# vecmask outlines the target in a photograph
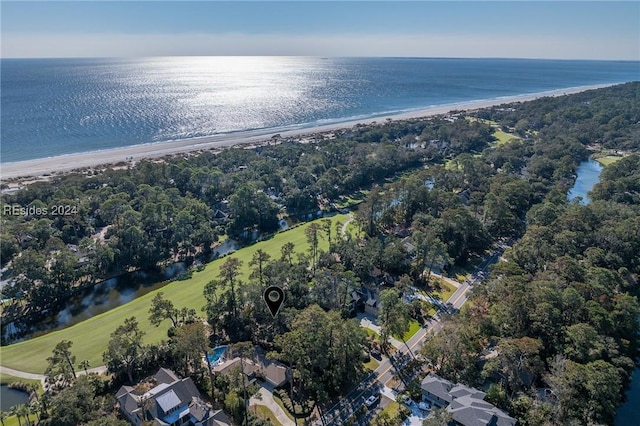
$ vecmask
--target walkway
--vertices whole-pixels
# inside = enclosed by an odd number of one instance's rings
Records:
[[[46,387],[46,376],[41,374],[37,374],[25,372],[13,369],[6,367],[0,365],[0,373],[6,374],[20,378],[35,380],[39,380],[44,390]],[[101,366],[93,368],[87,370],[87,374],[104,374],[108,371],[106,366]],[[81,370],[76,367],[76,376],[85,375],[85,371]]]
[[[36,380],[44,381],[45,377],[44,375],[40,374],[29,373],[17,370],[12,369],[7,367],[0,366],[0,373],[4,373],[10,375],[21,378]]]
[[[354,219],[354,217],[352,213],[349,213],[349,217],[347,221],[342,225],[341,233],[343,238],[347,237],[346,236],[346,233],[347,227]]]
[[[359,320],[361,326],[369,329],[375,332],[379,335],[381,334],[381,327],[375,322],[375,318],[372,320],[370,316],[366,314],[358,314],[357,317]],[[392,336],[387,339],[396,349],[402,346],[404,344]]]
[[[267,407],[274,415],[279,422],[284,426],[296,426],[294,421],[288,417],[280,405],[278,405],[274,399],[272,392],[272,388],[266,384],[259,389],[258,393],[250,398],[249,406],[256,405],[262,405]]]
[[[446,282],[450,284],[456,288],[459,288],[461,284],[461,283],[455,280],[437,273],[433,272],[432,271],[431,276],[441,279]]]

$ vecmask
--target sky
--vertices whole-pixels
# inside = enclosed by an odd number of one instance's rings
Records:
[[[473,57],[640,60],[640,2],[520,1],[411,1],[407,2],[359,1],[298,1],[292,2],[258,1],[124,1],[2,1],[0,5],[1,25],[0,56],[4,58],[27,57],[107,57],[243,55],[369,56],[424,57]]]

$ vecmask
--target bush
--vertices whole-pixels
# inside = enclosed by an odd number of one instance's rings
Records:
[[[285,408],[292,414],[296,413],[296,416],[307,417],[309,416],[315,404],[312,400],[307,400],[302,403],[295,401],[295,412],[294,410],[294,406],[291,398],[289,394],[286,390],[282,389],[276,389],[274,393],[282,402]]]

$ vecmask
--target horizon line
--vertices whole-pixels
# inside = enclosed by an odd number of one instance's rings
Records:
[[[571,58],[535,57],[471,56],[473,57],[458,56],[392,56],[350,55],[346,56],[342,55],[333,56],[329,55],[242,55],[178,55],[153,55],[147,56],[143,55],[139,56],[130,55],[116,56],[52,56],[30,57],[20,57],[12,56],[8,57],[0,56],[0,60],[8,59],[15,60],[61,59],[138,59],[161,58],[211,58],[215,57],[222,58],[257,57],[309,58],[330,59],[445,59],[484,60],[536,60],[559,61],[589,61],[612,62],[640,62],[640,58],[634,59]]]

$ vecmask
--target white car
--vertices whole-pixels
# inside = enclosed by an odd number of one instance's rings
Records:
[[[405,404],[406,405],[410,406],[412,402],[411,398],[407,395],[404,394],[400,396],[401,402]]]
[[[431,407],[430,403],[426,402],[427,401],[423,401],[419,403],[418,406],[419,409],[424,411],[428,411],[432,408]]]
[[[365,405],[370,408],[371,407],[379,401],[380,397],[379,393],[375,395],[372,395],[368,398],[365,401]]]

